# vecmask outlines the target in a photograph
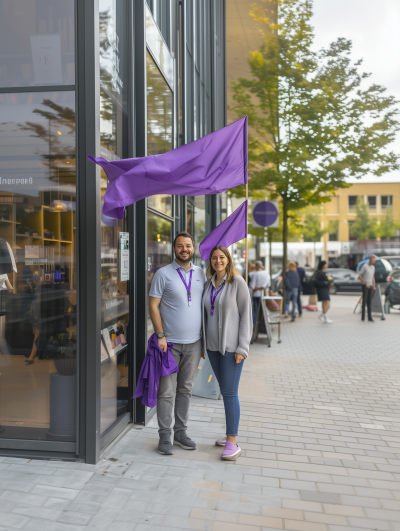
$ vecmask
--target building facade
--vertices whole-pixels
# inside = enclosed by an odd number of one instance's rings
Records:
[[[172,260],[172,240],[179,231],[186,230],[194,234],[196,246],[221,218],[221,196],[182,197],[165,195],[151,197],[127,208],[122,221],[102,215],[102,204],[108,181],[105,173],[86,156],[102,156],[110,160],[162,153],[199,138],[226,125],[225,1],[221,0],[97,0],[0,0],[0,415],[0,455],[76,459],[96,464],[103,449],[131,422],[146,423],[155,413],[131,398],[152,330],[147,304],[148,292],[155,271]],[[196,250],[196,264],[203,264]]]

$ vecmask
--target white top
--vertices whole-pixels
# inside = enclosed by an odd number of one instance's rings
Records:
[[[185,344],[193,343],[199,340],[201,336],[202,312],[202,296],[204,284],[206,280],[205,275],[202,269],[192,264],[187,271],[174,260],[173,263],[161,268],[155,274],[151,286],[149,296],[162,299],[159,307],[163,328],[167,341],[174,343]],[[177,271],[179,269],[189,286],[190,272],[192,270],[191,303],[189,307],[187,291]]]
[[[250,288],[254,290],[254,288],[258,287],[265,288],[269,288],[271,284],[270,277],[268,273],[264,270],[253,272],[249,284]],[[253,292],[253,297],[260,297],[264,294],[263,290],[258,290]]]
[[[373,284],[373,280],[375,272],[375,266],[373,265],[369,265],[369,263],[365,263],[362,267],[359,274],[360,274],[363,279],[368,285],[372,286]]]

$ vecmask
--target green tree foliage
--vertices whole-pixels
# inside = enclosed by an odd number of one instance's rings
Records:
[[[322,237],[328,232],[328,228],[321,228],[321,219],[319,215],[311,212],[307,212],[305,216],[303,228],[303,238],[305,242],[320,242]]]
[[[311,205],[327,202],[335,189],[347,186],[347,178],[351,176],[359,178],[367,174],[378,176],[398,168],[398,156],[387,149],[399,128],[394,98],[385,94],[385,87],[372,85],[365,89],[361,85],[368,75],[360,71],[361,59],[353,64],[350,58],[352,42],[341,38],[317,52],[313,51],[312,0],[278,0],[279,18],[273,12],[271,17],[261,6],[255,6],[251,14],[261,26],[265,39],[261,49],[250,53],[249,60],[252,75],[251,79],[241,78],[232,84],[234,95],[233,109],[238,116],[249,115],[249,193],[268,191],[270,197],[280,199],[282,204],[284,253],[283,264],[287,262],[288,221],[290,214]],[[243,187],[233,192],[243,196]]]
[[[376,232],[378,237],[386,239],[395,236],[396,230],[400,230],[400,223],[396,222],[393,218],[393,212],[391,208],[387,208],[385,217],[377,227]]]
[[[356,205],[356,212],[357,216],[355,222],[351,226],[351,233],[355,236],[357,240],[362,241],[369,239],[375,238],[377,233],[377,227],[376,220],[369,217],[369,209],[368,205],[364,203],[362,197],[358,197]]]

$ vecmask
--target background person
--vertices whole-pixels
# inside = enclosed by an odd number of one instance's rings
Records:
[[[244,280],[235,270],[231,256],[228,250],[222,246],[217,246],[210,252],[210,260],[207,272],[208,279],[204,287],[202,302],[203,329],[203,347],[207,352],[212,367],[220,387],[224,402],[226,425],[226,439],[216,441],[216,445],[225,447],[222,456],[222,460],[236,460],[242,451],[236,443],[236,438],[238,434],[240,415],[240,404],[238,394],[239,384],[244,362],[248,355],[252,332],[251,301],[248,288]]]
[[[289,312],[289,305],[292,300],[292,317],[291,322],[295,322],[296,312],[296,306],[298,298],[298,294],[300,286],[300,281],[299,276],[297,272],[297,267],[295,262],[292,261],[288,263],[288,269],[285,274],[284,280],[285,284],[285,317],[287,317]]]
[[[322,305],[322,312],[319,316],[319,318],[323,323],[328,324],[334,322],[327,317],[327,313],[330,307],[330,300],[329,287],[331,282],[328,278],[325,272],[327,268],[327,261],[322,261],[318,263],[318,268],[314,277],[314,284],[317,290],[318,297],[318,301],[321,301]]]
[[[365,319],[365,305],[367,305],[368,317],[368,321],[373,322],[371,311],[371,307],[373,294],[376,288],[375,279],[375,256],[371,256],[369,262],[364,264],[361,269],[359,273],[358,277],[362,283],[362,295],[363,293],[362,302],[362,321],[366,320]]]
[[[201,340],[201,305],[205,276],[203,270],[191,262],[195,250],[192,236],[186,232],[180,232],[172,243],[175,256],[173,263],[159,269],[154,276],[149,295],[149,307],[150,315],[158,340],[158,344],[164,353],[167,349],[167,342],[175,344],[171,352],[179,368],[179,372],[161,377],[157,399],[157,415],[159,427],[159,439],[158,452],[163,455],[170,455],[174,453],[171,441],[171,429],[174,399],[175,403],[174,443],[187,450],[196,450],[196,443],[189,438],[186,432],[192,391],[202,351]]]
[[[264,269],[262,261],[255,261],[255,267],[256,271],[252,275],[250,280],[249,278],[249,286],[253,292],[253,325],[256,322],[258,309],[262,295],[266,293],[271,284],[270,276]]]
[[[297,267],[297,273],[299,277],[300,282],[300,286],[298,290],[297,303],[299,317],[303,316],[302,315],[302,311],[301,290],[302,292],[304,286],[307,282],[307,278],[306,273],[304,268],[299,266],[298,262],[296,261],[295,263]]]

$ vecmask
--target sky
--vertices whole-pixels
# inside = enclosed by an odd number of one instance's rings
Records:
[[[385,86],[390,94],[400,101],[400,0],[314,0],[314,13],[313,22],[315,30],[315,44],[316,48],[326,47],[340,36],[353,41],[353,59],[363,58],[363,70],[372,74],[366,83],[370,84],[375,83]],[[379,178],[371,176],[352,182],[400,182],[400,169]],[[400,154],[400,133],[398,133],[396,141],[390,145],[392,150]]]

